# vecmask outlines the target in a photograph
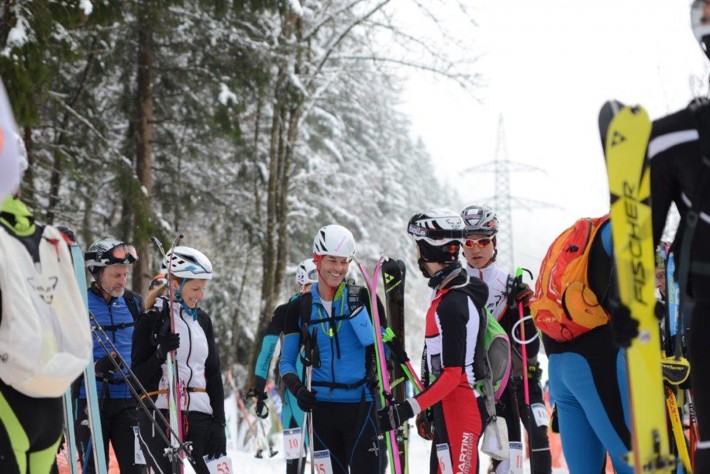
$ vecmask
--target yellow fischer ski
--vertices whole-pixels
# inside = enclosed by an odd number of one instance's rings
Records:
[[[650,164],[645,157],[652,123],[643,107],[625,107],[618,103],[607,102],[600,113],[600,128],[604,142],[610,192],[612,237],[621,302],[630,309],[631,316],[639,322],[639,334],[626,353],[632,417],[632,452],[628,458],[637,473],[672,473],[675,467],[675,460],[670,451],[665,415],[665,400],[661,366],[659,325],[654,313],[655,302],[654,257],[650,201]],[[613,116],[604,135],[603,118]]]

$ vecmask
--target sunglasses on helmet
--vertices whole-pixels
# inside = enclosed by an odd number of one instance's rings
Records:
[[[86,259],[105,260],[107,265],[118,264],[132,264],[138,260],[138,255],[135,248],[132,244],[122,243],[102,252],[95,252],[87,253]]]
[[[465,248],[469,248],[469,249],[477,247],[483,249],[492,242],[492,238],[486,237],[485,238],[475,239],[465,239],[463,244]]]

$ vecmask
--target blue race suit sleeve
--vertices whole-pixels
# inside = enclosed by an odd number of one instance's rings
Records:
[[[298,370],[296,366],[301,338],[299,325],[300,315],[300,298],[295,298],[288,303],[284,318],[283,331],[284,335],[282,343],[281,358],[279,369],[282,377],[286,374],[291,373],[299,377]]]
[[[255,367],[255,376],[257,384],[257,390],[263,391],[268,377],[268,373],[271,363],[280,335],[284,329],[284,322],[288,304],[287,303],[278,306],[274,311],[272,318],[267,328],[265,335],[262,340],[262,343]]]
[[[255,376],[266,380],[268,377],[268,371],[279,339],[278,335],[268,334],[263,337],[261,349],[258,356],[255,368]]]

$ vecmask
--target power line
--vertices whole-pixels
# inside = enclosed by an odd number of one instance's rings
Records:
[[[527,209],[560,207],[548,203],[527,198],[522,199],[511,194],[510,185],[510,172],[529,172],[534,171],[545,172],[541,169],[530,165],[509,161],[507,152],[502,113],[499,117],[495,157],[494,161],[464,169],[463,173],[494,173],[494,196],[484,199],[483,203],[492,207],[499,221],[498,242],[497,246],[498,254],[496,261],[499,267],[504,270],[510,272],[514,271],[513,264],[514,258],[512,209]]]

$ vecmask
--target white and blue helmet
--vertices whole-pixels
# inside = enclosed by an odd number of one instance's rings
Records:
[[[197,250],[186,246],[178,246],[169,250],[163,260],[161,267],[162,271],[178,278],[212,280],[212,265],[210,261],[204,254]]]

